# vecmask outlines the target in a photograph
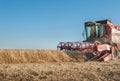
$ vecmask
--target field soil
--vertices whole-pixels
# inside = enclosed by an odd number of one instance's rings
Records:
[[[37,57],[38,51],[36,51],[34,52],[30,50],[30,53],[27,49],[28,53],[23,50],[21,50],[25,52],[20,53],[20,50],[13,50],[10,52],[11,50],[2,50],[0,53],[0,74],[0,81],[120,81],[120,59],[112,60],[105,62],[99,62],[97,61],[85,62],[84,59],[87,58],[82,55],[75,52],[71,53],[68,54],[68,53],[57,51],[40,51],[40,55],[41,54],[44,52],[46,53],[43,53],[48,55],[49,56],[44,56],[40,59]],[[4,54],[9,55],[9,57],[5,58]],[[32,54],[27,57],[28,56],[24,56],[29,53]],[[32,55],[33,52],[34,57]],[[24,61],[22,61],[23,59],[24,57]],[[50,59],[46,58],[49,57]],[[37,60],[34,59],[37,58]],[[20,57],[18,56],[21,55]],[[36,54],[37,56],[35,56]],[[65,58],[64,56],[65,54]],[[53,57],[54,55],[54,59]],[[42,58],[42,62],[41,60]],[[16,51],[18,52],[15,52]],[[55,60],[56,59],[58,60]],[[15,61],[17,62],[14,62]]]

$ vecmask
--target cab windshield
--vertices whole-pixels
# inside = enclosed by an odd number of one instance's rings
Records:
[[[94,25],[90,26],[86,26],[85,28],[86,36],[87,39],[95,38],[99,38],[103,36],[104,35],[104,31],[105,29],[104,25]]]

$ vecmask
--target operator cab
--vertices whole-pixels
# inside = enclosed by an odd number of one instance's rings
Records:
[[[106,31],[107,29],[106,30],[106,25],[109,21],[110,23],[110,20],[103,20],[99,21],[94,22],[96,23],[92,22],[85,22],[85,30],[86,36],[86,40],[90,42],[94,42],[95,40],[100,41],[101,41],[101,39],[104,35],[108,35],[108,32]]]

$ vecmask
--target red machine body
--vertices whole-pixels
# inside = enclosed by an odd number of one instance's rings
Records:
[[[85,53],[92,52],[93,56],[91,59],[88,60],[91,60],[96,59],[96,58],[101,61],[106,61],[117,57],[120,56],[119,49],[120,51],[120,28],[119,26],[115,26],[110,20],[102,20],[100,21],[96,21],[95,23],[93,22],[85,22],[85,32],[84,32],[86,36],[86,40],[82,42],[60,42],[57,47],[58,49],[62,50],[66,50],[66,51],[70,50],[74,50],[81,51]]]

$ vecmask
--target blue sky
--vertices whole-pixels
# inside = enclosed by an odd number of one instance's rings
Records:
[[[89,21],[93,21],[107,19],[111,19],[116,25],[120,25],[120,0],[0,0],[0,48],[19,49],[56,49],[57,44],[61,41],[80,41],[84,40],[84,39],[81,34],[82,34],[84,25],[84,22]]]

